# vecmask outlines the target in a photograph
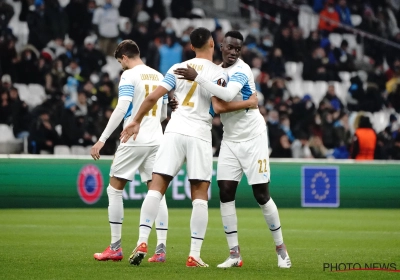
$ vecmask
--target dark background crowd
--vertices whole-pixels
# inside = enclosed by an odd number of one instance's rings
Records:
[[[250,0],[241,2],[240,20],[231,22],[232,28],[241,30],[245,36],[242,59],[252,67],[259,93],[260,109],[268,128],[271,157],[288,158],[357,158],[400,159],[400,138],[398,117],[400,112],[400,49],[357,33],[357,43],[362,46],[363,56],[349,48],[349,42],[344,39],[337,45],[332,44],[330,34],[354,33],[348,27],[372,34],[400,45],[400,1],[323,0],[295,1]],[[104,70],[113,58],[113,52],[119,41],[132,38],[139,46],[143,60],[150,66],[164,74],[173,64],[195,57],[190,48],[189,35],[194,26],[178,31],[169,17],[197,19],[206,17],[203,10],[196,9],[192,0],[171,0],[167,6],[162,0],[122,0],[117,8],[111,0],[71,0],[63,8],[57,0],[21,0],[19,14],[15,14],[15,1],[0,0],[0,65],[1,89],[0,124],[9,125],[16,139],[26,139],[28,153],[54,153],[54,147],[59,145],[88,147],[95,143],[106,125],[117,102],[119,76]],[[327,86],[318,101],[303,88],[289,89],[288,85],[298,79],[287,72],[288,63],[302,64],[302,70],[299,79],[303,81],[326,82]],[[300,24],[298,5],[320,15],[317,27],[306,35]],[[20,85],[40,84],[46,97],[33,107],[28,101],[30,97],[22,94]],[[218,46],[226,31],[220,23],[221,19],[213,19],[215,27],[212,32],[216,45],[213,62],[220,63],[222,58]],[[19,47],[15,29],[10,22],[13,17],[28,26],[27,43]],[[217,157],[223,132],[219,116],[213,119],[213,145]],[[102,153],[113,155],[118,144],[119,129],[109,139]],[[383,128],[378,131],[373,130],[374,116],[381,112],[387,116]],[[337,86],[344,83],[342,72],[350,73],[345,97],[337,94]],[[360,16],[362,22],[355,27],[352,21],[354,15]],[[366,137],[365,130],[373,131],[373,137]],[[253,11],[258,11],[256,18]]]

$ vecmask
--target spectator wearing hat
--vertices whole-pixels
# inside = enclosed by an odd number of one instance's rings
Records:
[[[91,74],[96,73],[100,73],[102,68],[106,63],[106,59],[104,55],[101,51],[96,49],[95,46],[96,38],[93,36],[87,36],[84,41],[84,48],[79,52],[78,57],[79,63],[82,70],[80,75],[85,78],[89,78]]]
[[[365,116],[361,116],[359,120],[358,128],[357,128],[353,137],[352,145],[351,150],[351,158],[358,160],[373,160],[375,157],[376,146],[377,140],[377,136],[375,132],[372,127],[369,117]]]
[[[1,85],[0,89],[3,90],[7,90],[7,91],[11,89],[12,85],[12,80],[10,75],[8,74],[4,74],[1,78]]]
[[[106,0],[104,6],[97,8],[94,13],[92,22],[97,28],[98,33],[99,37],[99,46],[101,51],[106,55],[113,56],[116,47],[119,34],[119,14],[118,10],[112,4],[112,0]]]

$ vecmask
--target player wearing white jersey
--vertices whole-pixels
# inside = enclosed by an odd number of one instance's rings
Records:
[[[127,126],[121,134],[121,138],[123,142],[133,135],[134,139],[138,139],[139,128],[144,115],[153,105],[160,96],[175,88],[175,94],[180,106],[173,114],[166,128],[164,137],[157,154],[153,172],[152,183],[141,209],[138,243],[130,258],[131,264],[139,265],[147,252],[147,243],[151,228],[159,208],[152,206],[158,204],[173,177],[177,175],[184,161],[186,160],[188,177],[191,185],[191,195],[193,208],[190,225],[191,231],[191,246],[189,256],[186,263],[187,267],[209,267],[200,259],[200,252],[208,222],[208,190],[212,174],[211,120],[214,113],[211,106],[211,94],[194,83],[178,79],[173,73],[174,69],[189,64],[203,74],[205,78],[215,84],[225,85],[226,75],[222,68],[212,63],[214,44],[210,31],[204,28],[197,28],[190,35],[192,48],[196,53],[196,58],[174,66],[169,70],[160,86],[146,98],[131,124]],[[235,95],[225,97],[217,92],[215,94],[229,102]],[[237,106],[250,107],[251,102],[242,102]]]
[[[224,126],[224,132],[218,161],[217,178],[220,191],[220,207],[223,224],[230,251],[230,255],[227,260],[217,266],[222,268],[243,266],[239,247],[237,229],[237,220],[235,204],[235,198],[237,186],[244,172],[252,188],[254,196],[261,208],[266,222],[272,234],[275,243],[278,260],[278,267],[289,268],[291,264],[283,239],[278,211],[276,206],[269,193],[270,172],[269,163],[268,140],[265,122],[259,110],[239,110],[231,113],[216,109],[220,106],[215,106],[215,111],[221,113],[221,120]],[[226,34],[221,47],[223,59],[222,67],[227,71],[229,80],[227,87],[223,89],[216,87],[205,79],[201,73],[198,75],[194,68],[178,68],[175,73],[189,80],[197,82],[212,93],[221,92],[228,94],[235,93],[235,101],[248,99],[255,90],[254,78],[250,67],[239,58],[243,42],[243,37],[239,31],[231,31]],[[225,104],[220,99],[212,104]]]
[[[142,182],[150,183],[152,170],[162,134],[161,122],[167,117],[167,111],[168,95],[158,100],[147,114],[142,123],[143,133],[135,140],[120,144],[116,152],[110,171],[110,181],[107,191],[109,202],[108,212],[111,231],[111,244],[103,253],[94,253],[94,258],[101,261],[110,260],[121,260],[123,256],[121,245],[121,234],[123,218],[123,204],[122,193],[127,181],[133,181],[136,170],[139,170]],[[96,160],[100,159],[100,151],[109,137],[124,118],[124,126],[131,122],[140,105],[153,89],[157,87],[164,78],[162,74],[144,64],[140,59],[138,46],[131,39],[120,42],[115,52],[115,57],[121,64],[124,71],[120,79],[118,103],[106,127],[99,140],[91,149],[91,155]],[[156,220],[157,224],[157,243],[156,254],[148,261],[153,262],[165,262],[165,251],[168,223],[168,212],[165,197],[159,204],[160,210]]]

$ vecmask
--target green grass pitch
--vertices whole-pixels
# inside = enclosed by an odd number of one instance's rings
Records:
[[[264,221],[260,209],[238,209],[239,231],[239,239],[244,263],[243,267],[223,270],[216,268],[217,264],[225,260],[228,255],[228,249],[222,227],[219,209],[210,209],[208,228],[202,251],[202,259],[209,264],[210,268],[185,268],[185,262],[189,251],[190,241],[189,225],[191,209],[170,209],[170,217],[167,247],[167,262],[162,264],[148,263],[146,258],[139,267],[130,266],[127,259],[137,240],[138,233],[139,209],[125,209],[122,245],[126,257],[120,262],[98,262],[93,259],[93,253],[102,251],[110,243],[110,234],[106,209],[37,209],[33,210],[0,210],[0,279],[203,279],[396,279],[400,279],[400,273],[381,271],[365,271],[333,272],[323,271],[323,263],[396,263],[396,269],[400,270],[400,210],[360,209],[280,209],[280,214],[285,242],[292,261],[292,269],[278,269],[273,240]],[[149,247],[149,256],[155,248],[155,232],[152,232]]]

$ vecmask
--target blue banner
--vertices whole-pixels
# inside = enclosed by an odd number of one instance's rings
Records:
[[[339,168],[336,166],[303,166],[302,169],[302,207],[339,207],[340,202],[339,181]]]

